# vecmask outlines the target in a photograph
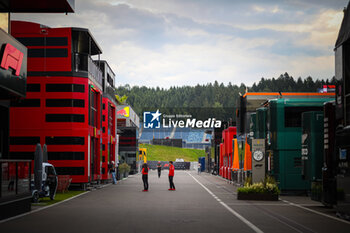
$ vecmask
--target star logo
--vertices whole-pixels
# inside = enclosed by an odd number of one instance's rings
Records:
[[[161,127],[160,120],[160,116],[163,115],[159,112],[159,108],[156,112],[144,112],[144,128],[159,128]]]
[[[152,123],[156,118],[159,122],[159,116],[161,116],[161,113],[159,113],[159,108],[155,113],[151,113],[151,114],[153,117],[151,121]]]

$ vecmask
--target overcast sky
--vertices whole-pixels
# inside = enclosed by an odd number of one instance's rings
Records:
[[[243,83],[249,86],[263,78],[276,78],[282,73],[287,72],[295,78],[311,76],[320,79],[330,78],[334,76],[334,46],[343,15],[342,9],[347,5],[348,0],[158,0],[75,0],[75,14],[12,14],[11,19],[31,21],[54,27],[80,27],[89,28],[103,51],[101,58],[109,63],[116,74],[117,86],[126,84],[153,87],[157,86],[164,87],[203,84],[215,81],[239,85]]]

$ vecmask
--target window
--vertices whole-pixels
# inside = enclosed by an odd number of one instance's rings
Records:
[[[110,105],[112,104],[108,104],[108,127],[109,133],[112,133],[113,135],[114,131],[114,126],[115,122],[114,124],[113,119],[115,115],[115,108]]]
[[[97,101],[98,97],[98,93],[94,91],[90,88],[89,95],[89,125],[92,126],[97,127],[97,120],[98,116],[97,111],[98,103]]]
[[[48,152],[48,159],[51,160],[84,160],[84,152]]]
[[[113,88],[114,84],[114,83],[112,78],[107,72],[107,81]]]
[[[323,111],[323,107],[310,106],[308,107],[285,107],[284,113],[285,115],[285,119],[284,117],[285,123],[285,127],[301,127],[301,116],[303,112],[312,111]]]
[[[83,84],[46,84],[46,92],[78,92],[83,93],[85,92],[85,88]]]
[[[40,143],[40,137],[10,137],[10,145],[37,145],[35,144]]]
[[[82,114],[46,114],[46,122],[78,122],[83,123],[84,121],[84,115]]]
[[[85,101],[81,99],[46,99],[46,107],[84,107],[85,103]]]
[[[58,175],[84,175],[84,167],[56,167],[56,171]]]
[[[47,145],[85,145],[84,137],[64,137],[58,136],[60,137],[46,137],[46,139],[45,140]]]
[[[33,49],[28,49],[28,57],[38,58],[49,57],[68,57],[68,49],[64,48],[51,48],[39,49],[35,49],[31,48]]]
[[[34,153],[36,152],[32,151],[34,152],[10,152],[10,158],[13,158],[23,160],[34,160]]]
[[[27,84],[27,92],[40,92],[40,84]]]
[[[40,99],[21,99],[17,101],[12,101],[11,103],[11,107],[40,107]]]
[[[68,38],[66,37],[17,37],[16,39],[26,46],[67,46],[68,44]]]
[[[47,175],[50,176],[55,176],[56,174],[55,169],[51,166],[46,166],[45,169]]]

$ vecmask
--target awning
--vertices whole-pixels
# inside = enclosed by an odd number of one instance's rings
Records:
[[[349,40],[350,36],[350,17],[349,12],[350,2],[349,2],[347,7],[344,13],[344,17],[342,22],[341,27],[339,31],[338,37],[335,46],[335,48],[337,48],[341,45],[348,40]]]
[[[71,13],[75,11],[75,0],[0,0],[0,12],[23,13],[66,13],[70,12]]]

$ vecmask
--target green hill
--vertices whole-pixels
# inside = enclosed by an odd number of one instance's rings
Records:
[[[204,157],[205,155],[205,150],[193,149],[182,148],[166,146],[155,145],[145,144],[141,144],[140,143],[139,148],[147,148],[147,160],[154,161],[174,161],[178,158],[184,159],[185,162],[189,162],[198,161],[199,156],[200,157]]]

